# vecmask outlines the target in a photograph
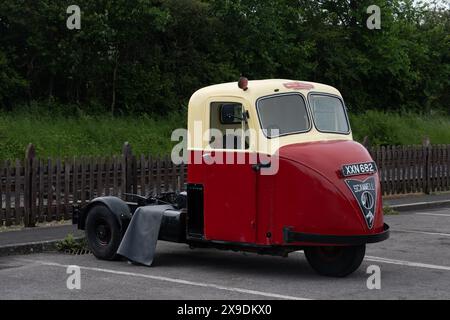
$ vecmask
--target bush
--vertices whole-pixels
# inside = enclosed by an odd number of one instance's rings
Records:
[[[252,79],[279,78],[307,80],[330,84],[341,90],[348,104],[356,110],[378,109],[398,111],[402,108],[412,108],[416,111],[429,111],[432,107],[448,110],[450,77],[449,54],[449,13],[448,6],[411,0],[325,0],[321,1],[301,0],[293,1],[277,0],[242,1],[238,0],[76,0],[82,11],[82,30],[67,30],[66,25],[66,9],[73,2],[68,0],[57,1],[51,0],[30,1],[2,0],[0,4],[0,108],[8,110],[18,102],[57,99],[88,112],[93,108],[102,112],[118,115],[146,112],[163,115],[178,111],[194,91],[207,85],[235,80],[242,74]],[[365,27],[367,7],[375,3],[383,9],[382,30],[370,30]]]
[[[85,238],[79,239],[75,239],[73,235],[69,233],[66,237],[66,238],[57,243],[56,246],[59,251],[72,251],[83,250],[87,248],[87,243]]]

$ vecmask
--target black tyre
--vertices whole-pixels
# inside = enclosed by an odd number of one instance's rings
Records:
[[[119,257],[116,253],[122,239],[121,229],[116,217],[106,206],[100,205],[96,205],[90,209],[87,216],[85,232],[88,243],[90,249],[97,258],[104,260],[114,260]]]
[[[365,255],[365,243],[364,245],[354,246],[327,246],[309,247],[304,250],[307,259],[311,267],[318,273],[322,275],[334,277],[344,277],[356,271],[362,262]]]

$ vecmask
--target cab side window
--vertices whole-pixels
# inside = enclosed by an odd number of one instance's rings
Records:
[[[249,148],[249,138],[244,135],[248,128],[248,124],[243,120],[243,112],[244,110],[242,104],[234,102],[212,102],[210,105],[210,131],[209,146],[213,149],[230,149],[234,150],[247,149]]]

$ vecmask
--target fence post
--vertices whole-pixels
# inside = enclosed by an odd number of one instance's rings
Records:
[[[430,194],[431,192],[431,164],[431,153],[432,153],[430,140],[429,137],[425,137],[422,144],[425,149],[425,168],[424,172],[426,184],[425,182],[425,190],[424,190],[426,194]]]
[[[371,148],[371,145],[370,140],[368,136],[365,136],[363,139],[362,144],[369,152]]]
[[[30,143],[27,147],[25,155],[25,159],[24,163],[25,167],[24,172],[24,223],[25,227],[35,227],[35,195],[33,183],[34,181],[34,168],[35,150],[34,145]]]
[[[132,193],[133,169],[132,160],[133,158],[131,145],[127,142],[125,142],[122,149],[122,156],[123,161],[122,166],[123,171],[122,174],[122,180],[123,186],[122,193]]]

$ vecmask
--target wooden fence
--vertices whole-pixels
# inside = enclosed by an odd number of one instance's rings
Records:
[[[34,226],[37,222],[70,219],[74,203],[84,205],[91,199],[104,195],[112,195],[125,198],[124,193],[133,193],[142,195],[155,194],[168,191],[183,190],[187,174],[186,165],[174,165],[169,157],[156,158],[143,155],[137,157],[133,155],[129,144],[125,143],[121,155],[110,157],[82,157],[49,159],[45,160],[36,158],[33,145],[28,145],[25,160],[5,161],[0,164],[0,190],[1,200],[0,225],[17,225]]]
[[[186,165],[173,165],[169,157],[155,158],[144,155],[138,157],[133,154],[129,144],[125,142],[121,155],[110,157],[83,157],[47,159],[40,159],[35,156],[34,146],[29,145],[24,160],[6,161],[0,164],[0,194],[1,198],[0,225],[17,225],[34,226],[37,222],[70,219],[74,204],[84,204],[95,196],[112,195],[124,197],[124,193],[133,193],[144,195],[169,191],[183,190],[187,174]],[[384,195],[392,195],[414,193],[427,193],[450,190],[450,145],[431,145],[427,143],[422,146],[401,146],[367,147],[378,166]]]
[[[385,195],[391,195],[417,193],[424,193],[428,194],[434,192],[450,191],[450,145],[432,145],[425,143],[425,145],[368,147],[368,150],[377,164],[379,171],[383,193]]]

